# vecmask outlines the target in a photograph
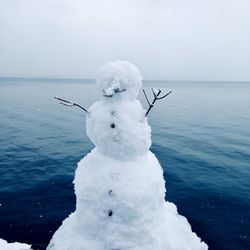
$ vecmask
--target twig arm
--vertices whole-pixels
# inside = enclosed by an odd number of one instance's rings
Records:
[[[157,101],[158,100],[162,99],[166,97],[171,93],[173,92],[171,91],[168,92],[168,93],[161,97],[157,97]]]
[[[69,103],[73,104],[72,103],[72,102],[61,98],[56,96],[57,97],[53,97],[56,99],[62,102]]]
[[[150,103],[148,98],[144,89],[143,88],[143,92],[147,102],[150,107]]]
[[[154,106],[152,105],[154,104],[150,104],[150,105],[145,115],[146,117],[152,108]]]
[[[53,97],[58,100],[59,100],[59,103],[66,106],[73,107],[71,106],[76,106],[80,108],[85,111],[85,112],[89,114],[89,111],[85,108],[83,107],[79,104],[78,103],[67,100],[61,98],[56,96],[57,97]]]
[[[157,93],[152,87],[151,90],[153,94],[154,98],[152,102],[150,103],[148,98],[146,94],[146,92],[143,88],[143,92],[144,94],[146,99],[149,106],[147,111],[146,112],[145,116],[147,116],[150,111],[153,107],[156,101],[159,100],[163,99],[169,95],[169,94],[173,92],[171,91],[164,95],[160,97],[159,95],[161,94],[162,90],[160,89],[159,88]]]

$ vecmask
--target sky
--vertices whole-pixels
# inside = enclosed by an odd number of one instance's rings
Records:
[[[144,79],[158,80],[217,81],[250,81],[250,0],[88,0],[0,0],[0,76],[36,77],[79,78],[94,78],[99,67],[106,62],[116,60],[125,60],[134,63],[141,71]]]

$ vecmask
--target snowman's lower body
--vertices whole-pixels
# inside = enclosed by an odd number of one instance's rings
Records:
[[[165,202],[165,185],[161,168],[155,156],[150,152],[133,160],[128,161],[116,160],[110,157],[104,156],[95,149],[83,159],[79,162],[74,182],[77,200],[76,207],[76,211],[68,217],[54,235],[47,249],[54,250],[176,250],[186,250],[207,249],[206,244],[200,241],[196,234],[192,232],[191,228],[185,217],[181,216],[177,213],[176,207],[173,203]]]

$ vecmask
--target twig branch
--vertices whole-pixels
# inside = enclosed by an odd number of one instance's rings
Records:
[[[80,105],[78,103],[67,100],[61,98],[56,96],[57,97],[53,97],[58,100],[59,100],[59,103],[66,106],[71,107],[76,106],[80,108],[85,111],[85,112],[89,114],[89,111]]]
[[[150,106],[150,103],[148,98],[144,89],[143,88],[143,92],[149,106]]]
[[[156,92],[152,87],[151,90],[153,94],[154,98],[152,102],[150,103],[145,90],[143,88],[143,92],[149,106],[149,107],[145,115],[146,117],[150,111],[153,107],[155,102],[158,100],[160,100],[166,97],[171,93],[173,92],[171,91],[164,95],[160,97],[159,95],[161,94],[162,90],[160,89],[159,88],[157,94]]]

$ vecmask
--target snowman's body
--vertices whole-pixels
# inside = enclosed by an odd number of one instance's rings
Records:
[[[141,77],[139,71],[132,65],[126,62],[107,63],[99,72],[97,80],[99,87],[103,94],[103,99],[90,107],[87,119],[87,134],[97,147],[79,162],[74,181],[76,197],[76,211],[68,217],[54,235],[48,248],[52,250],[172,250],[176,249],[185,250],[207,249],[207,245],[201,241],[192,230],[186,219],[178,214],[175,205],[165,201],[165,184],[161,167],[153,153],[149,151],[151,144],[151,131],[145,116],[145,112],[137,98],[138,93],[141,86]]]

